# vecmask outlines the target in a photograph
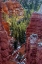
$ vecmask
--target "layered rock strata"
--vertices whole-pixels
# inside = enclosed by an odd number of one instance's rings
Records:
[[[27,27],[26,34],[26,64],[42,64],[42,5],[40,9],[38,12],[33,13],[31,17],[29,26]],[[41,12],[40,13],[40,11],[41,11]]]
[[[4,28],[3,24],[2,23],[2,3],[0,1],[0,64],[9,64],[6,62],[10,59],[11,53],[10,46],[10,42],[7,32]]]

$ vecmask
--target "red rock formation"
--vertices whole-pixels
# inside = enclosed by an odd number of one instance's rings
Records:
[[[2,25],[3,25],[5,30],[7,31],[8,35],[10,35],[10,28],[8,23],[4,21],[2,21]]]
[[[27,38],[26,43],[26,64],[42,64],[42,41],[40,39],[40,42],[38,38],[36,38],[36,41],[34,35],[33,38],[31,36]]]
[[[13,2],[15,1],[5,1],[7,2],[3,2],[2,7],[3,5],[2,11],[10,15],[11,17],[12,14],[16,16],[16,15],[21,16],[23,15],[23,9],[21,5],[21,3],[20,5],[17,1]]]
[[[26,37],[28,37],[33,33],[38,34],[38,37],[42,39],[42,14],[34,13],[33,13],[31,17],[30,23],[28,27],[27,26]]]
[[[9,45],[10,47],[10,40],[8,39],[8,35],[4,28],[2,24],[2,6],[1,8],[2,4],[0,1],[0,64],[4,64],[2,63],[7,64],[9,63],[6,63],[7,59],[8,61],[11,54],[10,53],[11,51]]]
[[[31,17],[30,23],[28,27],[27,26],[26,35],[26,64],[42,64],[42,45],[42,41],[40,40],[41,42],[38,42],[40,38],[41,40],[42,38],[42,14],[37,13],[33,13]],[[40,45],[37,44],[39,43]]]
[[[4,13],[9,14],[9,12],[7,7],[4,2],[3,4],[2,2],[2,12],[6,12]]]
[[[37,50],[37,59],[36,59],[38,64],[42,64],[42,41],[41,39],[38,43]]]

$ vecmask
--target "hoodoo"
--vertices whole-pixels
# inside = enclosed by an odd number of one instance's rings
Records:
[[[41,40],[42,38],[42,14],[37,13],[33,13],[31,17],[30,23],[28,27],[27,28],[26,34],[27,36],[25,37],[28,37],[32,34],[34,33],[39,35],[38,36]]]
[[[27,61],[26,59],[26,64],[42,64],[42,6],[41,4],[40,10],[38,12],[34,12],[31,17],[29,26],[27,27],[26,34],[26,57]]]
[[[2,23],[2,2],[0,2],[0,64],[9,64],[6,62],[10,59],[8,58],[12,55],[10,53],[11,51],[9,45],[10,47],[10,40],[8,39],[8,35],[5,29],[4,28],[3,24]]]

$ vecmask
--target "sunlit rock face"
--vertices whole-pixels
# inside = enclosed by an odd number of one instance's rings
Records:
[[[26,64],[42,64],[42,5],[40,9],[38,12],[34,12],[31,17],[29,26],[27,27],[26,34]]]
[[[2,3],[2,8],[3,6],[2,11],[6,13],[10,16],[12,15],[19,16],[23,16],[24,13],[22,12],[24,12],[22,7],[20,3],[16,1],[13,1],[9,0],[11,1],[6,1]]]
[[[4,26],[2,24],[2,12],[1,1],[0,4],[0,64],[4,64],[2,63],[7,64],[9,64],[7,62],[10,58],[11,54],[10,45],[10,40],[8,39],[8,35],[6,30],[5,32]]]
[[[4,21],[2,21],[2,24],[8,35],[10,35],[10,30],[9,23]]]

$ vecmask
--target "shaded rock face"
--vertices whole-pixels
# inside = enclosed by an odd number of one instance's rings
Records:
[[[28,27],[27,26],[26,35],[26,64],[42,64],[42,40],[41,42],[42,38],[42,14],[37,13],[33,13],[31,17],[30,23]]]
[[[0,64],[4,64],[3,63],[5,64],[6,62],[7,61],[8,61],[11,55],[10,52],[11,54],[10,45],[10,40],[8,39],[8,35],[4,28],[2,24],[2,12],[1,1],[0,4]],[[7,63],[7,64],[8,64],[9,63]]]
[[[38,34],[38,36],[41,40],[42,38],[42,14],[34,13],[33,13],[31,18],[29,26],[27,28],[26,33],[26,37],[28,37],[32,34],[35,33],[33,34]]]
[[[37,38],[34,42],[33,38],[32,40],[31,37],[28,37],[26,41],[26,64],[42,64],[42,41]],[[34,39],[35,39],[35,38],[34,37]],[[31,44],[31,42],[32,42],[32,43]]]

